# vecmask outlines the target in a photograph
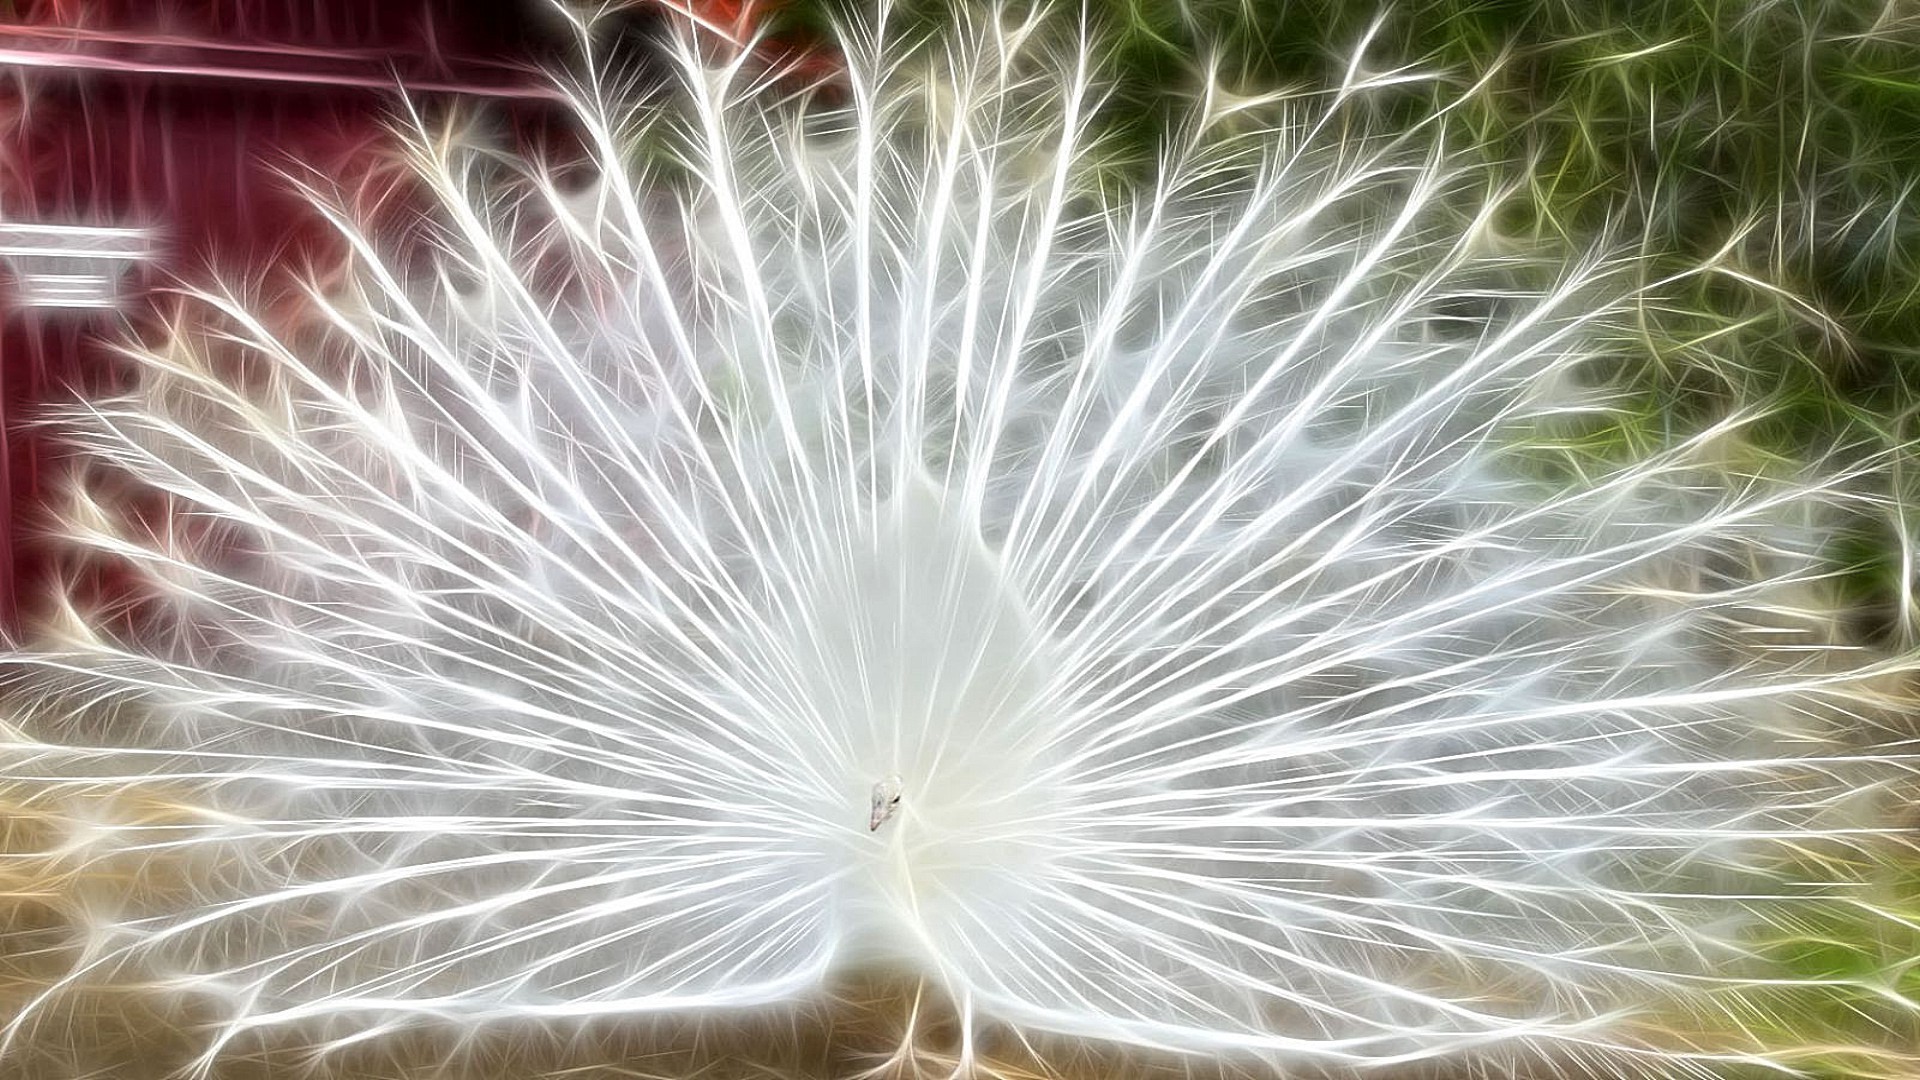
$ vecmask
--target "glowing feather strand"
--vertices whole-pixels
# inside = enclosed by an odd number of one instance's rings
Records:
[[[10,780],[51,790],[151,784],[193,792],[220,816],[136,840],[220,868],[195,903],[108,914],[82,962],[7,1029],[18,1034],[69,986],[131,967],[231,1004],[221,1038],[339,1014],[530,1018],[784,1002],[848,965],[900,964],[938,982],[981,1021],[1083,1038],[1354,1064],[1527,1051],[1713,1059],[1656,1045],[1632,1019],[1654,1000],[1711,1013],[1765,982],[1744,935],[1845,887],[1788,881],[1797,851],[1866,851],[1880,831],[1870,803],[1911,764],[1873,717],[1911,663],[1832,647],[1816,604],[1822,515],[1860,494],[1858,469],[1773,477],[1728,466],[1744,416],[1574,484],[1528,478],[1513,447],[1531,425],[1609,402],[1579,378],[1605,328],[1638,299],[1631,261],[1598,254],[1550,273],[1502,249],[1486,175],[1428,126],[1371,134],[1364,107],[1415,76],[1362,73],[1314,102],[1204,100],[1136,197],[1100,185],[1093,50],[1044,48],[1039,23],[979,23],[927,49],[872,33],[850,41],[851,105],[822,117],[785,109],[683,43],[686,107],[578,91],[602,180],[567,191],[528,163],[420,135],[413,164],[434,197],[431,258],[410,260],[341,212],[354,272],[313,296],[319,332],[279,331],[234,297],[205,294],[127,398],[92,405],[75,428],[93,460],[166,493],[227,546],[128,529],[77,484],[65,527],[76,541],[139,565],[166,609],[126,641],[74,616],[23,660],[37,695],[3,761]],[[663,130],[685,147],[677,177],[634,162],[633,146]],[[220,355],[243,357],[244,379],[216,375]]]

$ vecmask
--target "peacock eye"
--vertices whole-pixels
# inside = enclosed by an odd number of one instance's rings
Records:
[[[901,801],[901,796],[896,794],[889,799],[889,805],[898,805]]]

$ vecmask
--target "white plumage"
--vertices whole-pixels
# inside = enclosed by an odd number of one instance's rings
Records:
[[[1431,122],[1384,134],[1372,105],[1417,83],[1412,72],[1363,74],[1316,98],[1203,99],[1138,190],[1111,187],[1093,128],[1101,87],[1094,50],[1026,23],[975,21],[931,45],[890,39],[879,21],[850,38],[851,105],[803,115],[681,49],[683,99],[630,101],[590,80],[579,95],[601,180],[566,192],[524,161],[421,136],[413,163],[433,199],[431,243],[367,234],[343,216],[355,263],[299,331],[265,324],[236,298],[203,294],[175,340],[140,354],[142,385],[74,425],[94,461],[160,489],[226,540],[226,553],[127,530],[75,488],[72,538],[138,562],[168,608],[128,644],[72,618],[27,662],[39,682],[128,707],[77,713],[49,689],[4,760],[18,782],[190,789],[220,816],[142,841],[205,860],[196,903],[110,913],[75,979],[130,965],[230,1003],[226,1033],[331,1014],[556,1017],[788,1001],[845,965],[899,964],[937,981],[984,1021],[1093,1039],[1356,1064],[1543,1048],[1577,1054],[1663,1052],[1632,1018],[1657,1006],[1720,1015],[1763,969],[1742,935],[1834,888],[1787,886],[1795,850],[1865,845],[1860,794],[1910,766],[1863,718],[1881,680],[1909,664],[1828,647],[1815,606],[1821,515],[1861,490],[1838,468],[1796,477],[1738,468],[1739,416],[1622,466],[1551,483],[1529,470],[1528,436],[1611,399],[1583,375],[1642,291],[1629,258],[1521,259],[1493,225],[1502,191]],[[633,152],[663,132],[682,152],[670,171]]]

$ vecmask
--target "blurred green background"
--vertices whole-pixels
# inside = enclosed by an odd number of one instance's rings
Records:
[[[1210,64],[1227,86],[1247,93],[1334,83],[1376,22],[1367,58],[1377,68],[1410,63],[1448,75],[1451,87],[1481,87],[1451,121],[1517,177],[1531,196],[1513,203],[1502,223],[1510,231],[1582,246],[1610,228],[1643,247],[1650,281],[1713,261],[1723,272],[1696,276],[1642,311],[1638,340],[1621,349],[1621,387],[1638,401],[1609,422],[1560,434],[1565,465],[1632,452],[1650,426],[1683,429],[1751,405],[1769,416],[1747,432],[1754,449],[1786,467],[1825,467],[1906,446],[1914,440],[1915,385],[1920,379],[1920,7],[1909,0],[1429,0],[1375,5],[1344,0],[1086,0],[1124,86],[1105,120],[1143,164]],[[1901,568],[1909,530],[1900,515],[1872,513],[1835,525],[1831,556],[1851,635],[1870,646],[1911,646],[1911,587]],[[849,0],[772,2],[771,30],[794,38],[823,35]],[[938,19],[960,0],[921,0],[904,5]],[[1890,485],[1914,470],[1888,470]]]
[[[1335,84],[1369,29],[1379,25],[1366,54],[1375,69],[1412,63],[1447,75],[1449,88],[1481,87],[1450,121],[1518,180],[1525,192],[1500,223],[1509,232],[1578,248],[1607,233],[1632,239],[1651,281],[1713,262],[1719,272],[1692,276],[1643,307],[1631,339],[1620,342],[1622,410],[1547,439],[1547,453],[1574,472],[1746,408],[1766,417],[1745,430],[1746,449],[1769,470],[1816,470],[1875,462],[1860,510],[1833,523],[1828,547],[1838,630],[1849,642],[1877,651],[1915,649],[1910,560],[1920,376],[1920,4],[1906,0],[1428,0],[1378,6],[1346,0],[1087,0],[1124,86],[1105,119],[1144,164],[1210,63],[1228,88],[1246,93]],[[1745,1031],[1697,1032],[1700,1042],[1782,1049],[1807,1075],[1829,1078],[1920,1076],[1920,863],[1904,837],[1888,840],[1887,857],[1842,864],[1809,852],[1809,880],[1857,880],[1862,891],[1851,900],[1804,906],[1751,949],[1783,977],[1824,982],[1750,998]],[[830,25],[834,0],[792,0],[772,28],[805,39]],[[955,0],[915,5],[937,19]]]

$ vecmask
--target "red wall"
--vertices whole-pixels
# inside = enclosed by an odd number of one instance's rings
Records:
[[[119,312],[21,307],[15,284],[0,270],[0,633],[12,633],[48,600],[52,576],[100,578],[101,568],[73,566],[38,537],[62,452],[29,423],[52,402],[112,389],[119,376],[105,339],[151,328],[154,290],[172,281],[257,280],[263,267],[326,260],[327,233],[271,172],[291,159],[344,179],[381,166],[383,110],[392,103],[395,77],[417,96],[458,92],[498,99],[546,124],[554,113],[538,99],[546,87],[534,69],[559,29],[541,3],[483,0],[92,0],[0,0],[0,221],[63,224],[141,224],[155,229],[155,259],[128,276]]]
[[[382,123],[401,85],[414,102],[462,98],[495,101],[517,137],[547,144],[566,137],[566,118],[541,72],[565,50],[569,33],[548,0],[0,0],[0,223],[139,225],[153,229],[154,257],[128,274],[118,309],[80,311],[21,306],[18,285],[0,270],[0,643],[17,636],[58,595],[72,596],[87,615],[136,618],[138,590],[126,572],[92,559],[83,563],[44,540],[48,503],[61,487],[63,451],[31,422],[52,404],[112,390],[125,376],[107,344],[116,337],[157,334],[161,292],[171,283],[208,284],[217,278],[267,287],[253,302],[273,305],[273,270],[329,265],[332,236],[273,171],[294,162],[351,185],[389,165]],[[776,0],[629,0],[628,18],[643,21],[691,10],[728,50]],[[792,41],[762,40],[755,57],[784,74],[780,82],[835,94],[837,66],[827,52]],[[137,493],[118,509],[153,527],[180,528],[169,508]]]

